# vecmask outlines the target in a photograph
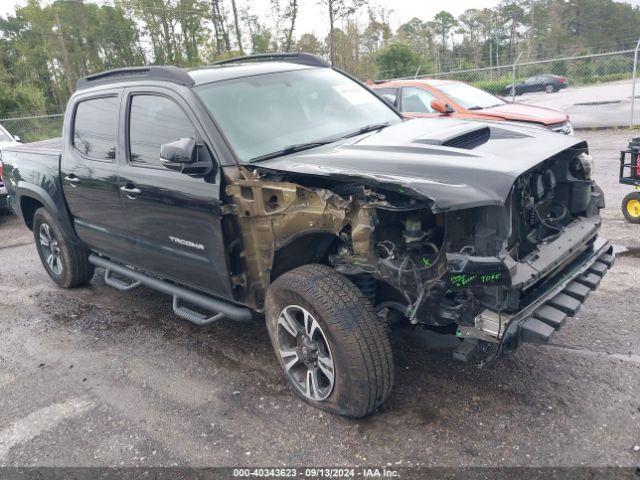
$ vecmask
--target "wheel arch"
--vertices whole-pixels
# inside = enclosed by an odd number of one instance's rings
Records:
[[[66,209],[66,205],[61,208],[51,195],[41,187],[30,183],[21,182],[17,185],[16,192],[17,205],[19,209],[19,213],[28,228],[32,230],[33,224],[33,218],[35,213],[38,208],[45,208],[50,214],[54,216],[69,239],[75,243],[81,244],[72,226],[71,220]],[[64,202],[62,198],[58,201]]]
[[[24,223],[31,230],[33,230],[33,223],[35,212],[40,208],[44,207],[43,203],[35,198],[30,196],[23,195],[20,199],[20,209]]]
[[[313,232],[307,232],[296,237],[274,252],[273,263],[270,280],[272,282],[285,273],[301,266],[309,264],[325,263],[327,254],[332,244],[339,239],[335,234],[325,231],[317,231]]]

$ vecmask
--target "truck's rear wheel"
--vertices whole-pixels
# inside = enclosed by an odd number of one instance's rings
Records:
[[[305,265],[281,276],[270,286],[266,296],[266,321],[271,340],[286,377],[296,394],[318,408],[349,417],[362,417],[373,411],[385,401],[390,392],[393,380],[393,360],[389,340],[384,326],[377,318],[370,303],[353,283],[330,268],[322,265]]]
[[[622,211],[625,217],[628,222],[636,224],[640,224],[640,192],[632,192],[625,196],[623,200],[621,205]]]
[[[85,284],[94,276],[94,266],[88,262],[89,252],[84,248],[76,245],[67,238],[55,218],[45,208],[40,208],[34,213],[33,226],[33,231],[38,252],[42,262],[49,275],[55,283],[64,288],[71,288]]]

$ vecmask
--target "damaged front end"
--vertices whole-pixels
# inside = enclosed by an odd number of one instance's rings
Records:
[[[239,176],[225,188],[235,214],[226,226],[229,239],[239,233],[242,243],[230,260],[237,297],[244,303],[260,308],[266,288],[281,273],[307,263],[320,262],[330,264],[339,272],[351,278],[374,304],[399,311],[415,323],[418,312],[430,289],[447,272],[447,258],[442,247],[445,240],[445,216],[432,214],[429,202],[394,192],[374,189],[357,184],[335,184],[330,188],[304,185],[286,181],[280,176],[241,169]],[[388,285],[390,289],[379,288],[379,282]]]
[[[610,247],[597,240],[604,200],[601,190],[591,181],[586,148],[568,148],[516,177],[504,203],[445,210],[407,184],[385,183],[376,178],[360,182],[346,182],[343,174],[334,178],[288,174],[268,169],[239,167],[234,178],[229,178],[226,193],[232,214],[225,219],[226,238],[235,239],[228,249],[236,300],[260,310],[268,285],[281,274],[307,263],[325,263],[352,280],[371,301],[379,315],[390,322],[401,321],[460,337],[463,341],[453,356],[466,361],[481,350],[489,355],[513,350],[520,341],[547,341],[568,315],[573,315],[590,290],[598,286],[592,275],[603,275],[613,261]]]

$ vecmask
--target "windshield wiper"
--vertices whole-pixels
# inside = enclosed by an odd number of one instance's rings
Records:
[[[486,107],[476,106],[471,106],[473,107],[470,107],[466,110],[482,110]]]
[[[302,151],[320,146],[326,145],[334,142],[339,139],[329,139],[310,142],[295,144],[285,147],[280,150],[256,157],[249,160],[250,163],[253,163],[278,157]]]
[[[386,122],[384,123],[372,124],[362,127],[356,131],[350,133],[342,137],[347,138],[366,133],[377,130],[380,130],[389,126],[391,122]]]

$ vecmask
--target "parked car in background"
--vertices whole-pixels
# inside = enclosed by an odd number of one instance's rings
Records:
[[[508,102],[488,92],[459,81],[428,79],[416,79],[412,80],[401,80],[369,85],[385,99],[396,107],[407,117],[430,117],[442,115],[470,119],[516,121],[537,124],[557,132],[572,135],[573,131],[568,115],[556,109]]]
[[[12,136],[1,124],[0,127],[0,153],[3,148],[18,145],[20,138],[16,136]],[[2,166],[0,162],[0,208],[6,207],[7,203],[7,190],[2,180]]]
[[[520,82],[515,83],[515,94],[520,95],[526,93],[542,91],[549,93],[554,93],[569,86],[568,81],[566,77],[549,74],[543,74],[530,77]],[[511,95],[514,84],[508,84],[501,93],[504,95]]]
[[[7,205],[7,190],[2,180],[2,165],[0,162],[0,209],[5,208]]]

